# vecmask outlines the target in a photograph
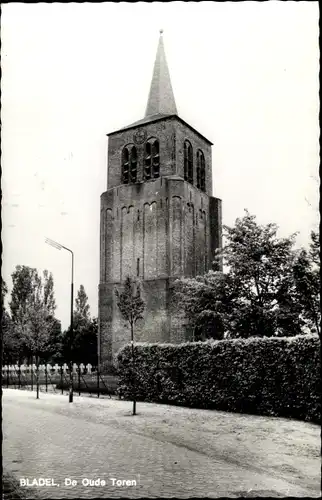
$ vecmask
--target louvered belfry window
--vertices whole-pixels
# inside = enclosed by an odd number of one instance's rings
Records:
[[[137,151],[135,147],[134,146],[131,148],[130,163],[130,178],[132,183],[135,183],[137,180]]]
[[[146,142],[145,149],[145,153],[144,176],[144,180],[148,180],[158,178],[160,175],[160,161],[159,142],[156,138],[151,138]]]
[[[197,152],[197,188],[202,189],[200,190],[205,191],[205,160],[203,152],[199,149]]]
[[[184,143],[184,179],[192,184],[193,184],[193,150],[191,145],[190,142],[186,140]]]
[[[122,158],[122,183],[124,184],[135,183],[137,180],[137,152],[135,146],[129,145],[123,149]]]

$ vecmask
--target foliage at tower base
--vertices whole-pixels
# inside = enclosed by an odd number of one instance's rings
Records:
[[[320,258],[318,248],[318,235],[312,231],[310,251],[294,249],[296,234],[291,235],[287,238],[277,238],[278,227],[274,224],[258,225],[255,217],[246,211],[244,217],[236,220],[234,227],[224,226],[226,245],[218,252],[217,257],[223,260],[225,272],[209,271],[206,275],[193,278],[183,278],[176,281],[176,294],[179,306],[184,312],[194,330],[194,340],[233,338],[284,336],[294,336],[301,332],[312,332],[320,335]]]

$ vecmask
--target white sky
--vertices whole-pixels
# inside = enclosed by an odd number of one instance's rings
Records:
[[[75,290],[83,284],[88,295],[92,315],[96,315],[99,277],[99,236],[100,194],[106,190],[107,172],[107,134],[144,116],[160,28],[164,28],[164,43],[179,115],[213,142],[214,195],[223,200],[223,223],[230,225],[248,208],[261,223],[276,222],[280,228],[280,237],[299,230],[297,245],[307,245],[310,231],[318,223],[319,106],[318,2],[204,2],[65,4],[2,4],[2,120],[3,260],[2,275],[11,289],[11,274],[17,264],[51,270],[54,276],[58,316],[64,328],[68,327],[70,310],[70,254],[47,246],[43,240],[46,235],[75,251]]]

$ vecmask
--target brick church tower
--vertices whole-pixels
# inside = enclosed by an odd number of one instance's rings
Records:
[[[101,196],[99,313],[99,359],[101,364],[108,365],[119,348],[130,340],[130,330],[121,317],[116,304],[115,287],[120,287],[127,275],[140,280],[143,299],[146,303],[144,322],[136,326],[135,341],[178,343],[189,339],[189,332],[176,308],[173,293],[173,282],[179,277],[201,275],[212,267],[216,248],[221,247],[221,200],[212,197],[212,175],[211,142],[178,116],[164,50],[162,31],[160,36],[146,110],[144,118],[128,126],[108,134],[108,188]]]

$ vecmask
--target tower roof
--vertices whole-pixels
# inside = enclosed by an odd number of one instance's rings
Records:
[[[177,114],[177,110],[171,83],[170,76],[165,54],[162,34],[164,30],[160,30],[160,35],[151,83],[149,95],[145,115],[147,117],[158,114],[169,115]]]

